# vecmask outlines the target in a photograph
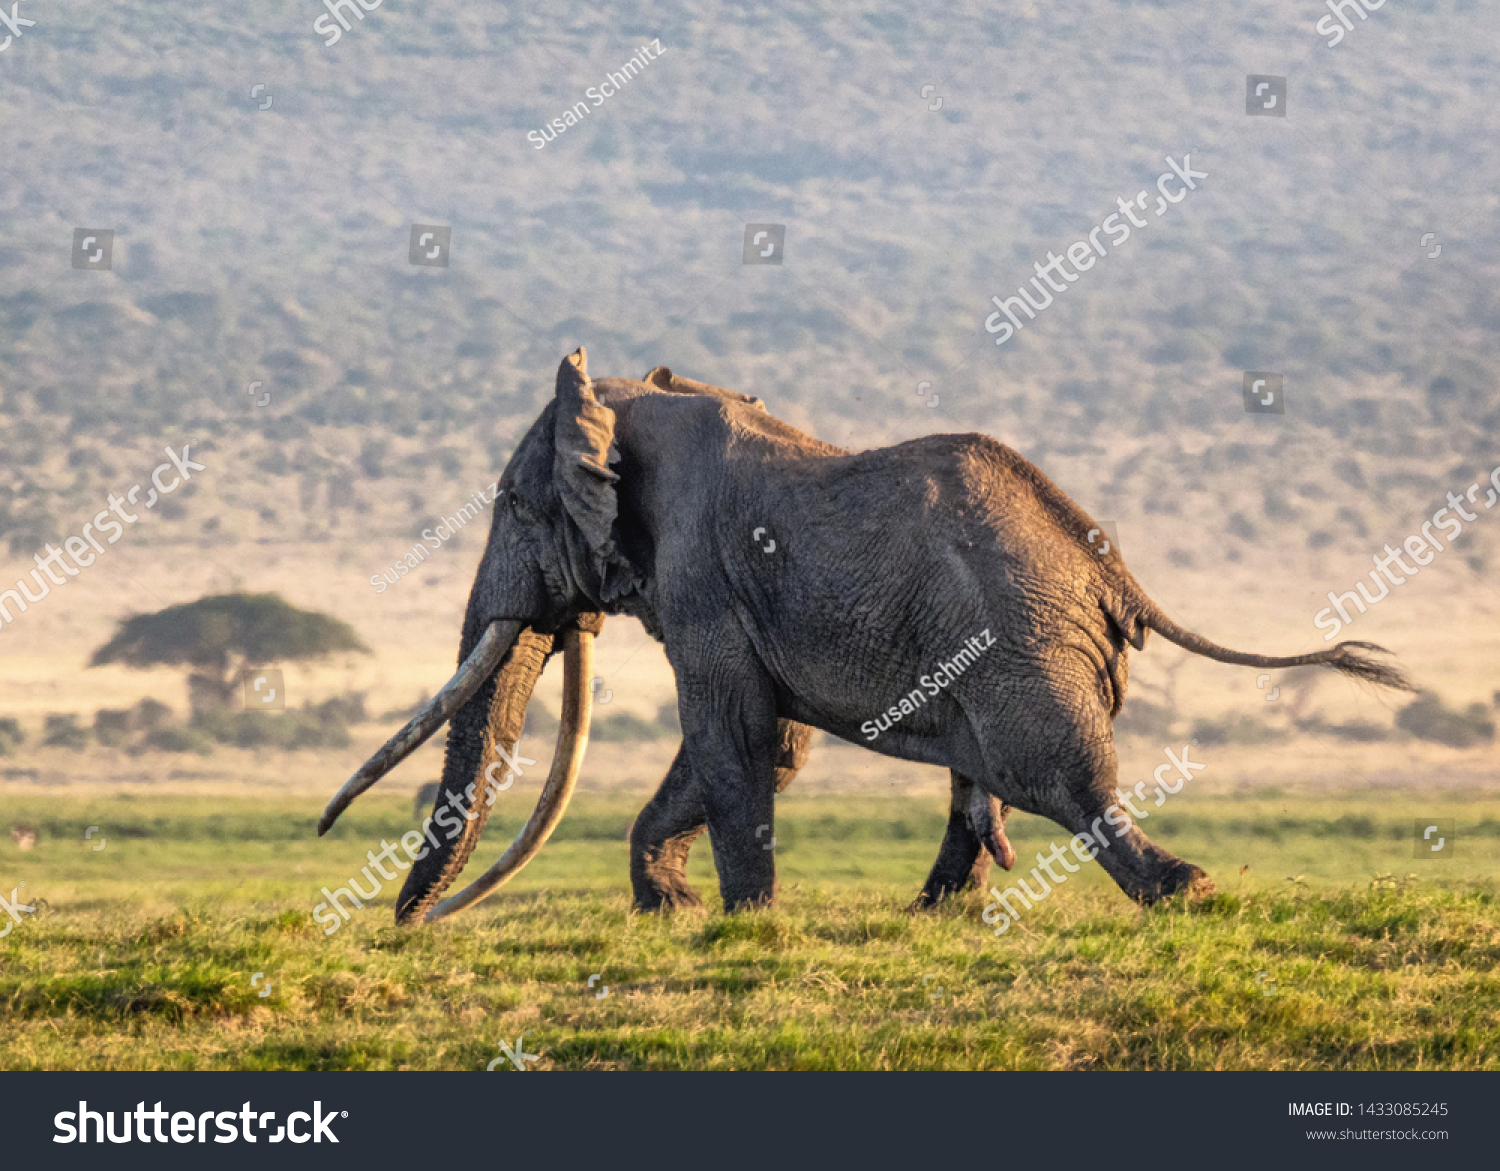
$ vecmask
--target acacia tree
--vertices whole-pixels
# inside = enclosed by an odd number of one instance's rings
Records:
[[[340,651],[370,653],[351,626],[327,615],[294,607],[275,593],[216,595],[123,620],[113,638],[93,654],[90,667],[120,662],[129,667],[189,666],[189,700],[195,715],[232,707],[241,675],[245,666],[322,658]]]

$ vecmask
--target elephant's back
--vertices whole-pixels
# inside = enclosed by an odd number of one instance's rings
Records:
[[[927,436],[890,447],[825,460],[799,497],[814,501],[825,535],[842,529],[843,555],[901,567],[913,580],[934,576],[990,609],[1001,606],[1041,613],[1088,603],[1093,609],[1097,600],[1114,592],[1109,582],[1123,575],[1123,562],[1104,537],[1100,526],[1034,465],[1012,449],[987,436],[971,433]]]

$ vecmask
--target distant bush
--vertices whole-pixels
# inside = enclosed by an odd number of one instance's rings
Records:
[[[131,709],[131,730],[150,730],[163,726],[171,721],[173,717],[172,709],[167,705],[150,697],[145,697]]]
[[[223,711],[199,712],[186,724],[176,723],[168,706],[148,697],[129,710],[103,709],[95,713],[95,735],[100,743],[136,754],[146,751],[212,753],[216,744],[253,749],[291,750],[309,748],[345,748],[352,742],[347,725],[367,721],[364,693],[351,693],[300,709],[275,714],[255,711]]]
[[[432,807],[441,789],[441,782],[428,782],[421,786],[414,797],[413,816],[420,817]]]
[[[197,728],[171,725],[154,728],[147,732],[142,743],[143,747],[160,751],[177,753],[193,752],[203,755],[210,755],[214,750],[213,741]]]
[[[550,738],[556,735],[559,725],[559,721],[540,700],[534,699],[528,704],[522,735],[526,737]],[[591,738],[597,738],[592,728],[591,729]]]
[[[1492,742],[1495,738],[1495,727],[1484,704],[1471,704],[1462,712],[1446,707],[1435,693],[1428,692],[1420,695],[1396,716],[1397,726],[1418,738],[1457,748],[1467,748],[1478,744]]]
[[[629,713],[620,713],[601,718],[595,718],[590,734],[592,740],[603,742],[652,741],[665,736],[666,732],[655,720],[647,720]]]
[[[0,721],[0,755],[5,755],[21,745],[25,739],[25,734],[18,720],[11,717],[2,717]]]
[[[1225,745],[1253,745],[1280,742],[1289,736],[1285,730],[1273,727],[1257,719],[1239,715],[1230,718],[1218,719],[1199,719],[1192,727],[1191,736],[1203,747]]]
[[[94,723],[94,735],[99,744],[108,747],[123,747],[131,734],[131,711],[127,709],[100,709],[95,712]]]
[[[1343,725],[1327,724],[1318,718],[1298,724],[1298,731],[1303,733],[1328,736],[1341,740],[1358,743],[1380,742],[1391,739],[1393,734],[1389,728],[1366,721],[1358,720]]]
[[[369,719],[366,707],[366,692],[350,692],[340,696],[336,696],[320,704],[307,706],[306,710],[317,719],[327,722],[336,722],[346,724],[366,724]]]
[[[149,733],[169,726],[173,721],[172,708],[147,696],[129,709],[100,709],[96,711],[93,724],[94,737],[101,746],[123,748],[129,751],[141,751],[148,746]]]
[[[45,719],[43,745],[47,747],[59,747],[77,751],[87,748],[91,741],[90,730],[78,724],[78,715],[69,713],[49,715]]]
[[[660,705],[655,720],[647,720],[629,713],[617,713],[601,719],[596,715],[590,735],[592,739],[605,742],[653,741],[665,738],[677,738],[681,733],[676,702]]]
[[[335,715],[324,713],[319,707],[288,711],[281,714],[261,712],[224,712],[202,713],[194,717],[189,727],[201,735],[219,743],[241,748],[266,748],[284,750],[333,747],[338,748],[348,747],[351,741],[347,725]]]
[[[1117,733],[1160,739],[1168,737],[1175,719],[1174,713],[1168,707],[1140,699],[1128,699],[1114,723]]]
[[[652,741],[681,735],[677,705],[675,701],[660,706],[654,721],[629,713],[610,713],[608,706],[595,702],[590,730],[590,740],[598,742]],[[528,706],[522,735],[527,738],[550,739],[556,736],[561,723],[542,700],[533,698]],[[415,708],[388,712],[380,717],[381,722],[390,723],[409,719],[419,709]]]

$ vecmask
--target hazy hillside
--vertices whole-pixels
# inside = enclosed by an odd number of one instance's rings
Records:
[[[804,5],[774,12],[705,3],[547,6],[385,1],[326,48],[312,0],[198,8],[25,2],[32,25],[0,55],[0,532],[0,583],[15,579],[45,541],[60,541],[187,440],[206,469],[131,535],[131,576],[97,568],[101,581],[0,636],[40,661],[41,631],[74,606],[80,647],[117,616],[230,579],[326,606],[371,630],[381,606],[436,662],[448,659],[478,540],[466,533],[425,613],[371,593],[367,577],[489,479],[546,397],[560,355],[587,344],[595,374],[639,375],[656,363],[765,397],[772,410],[828,440],[859,448],[940,430],[983,430],[1016,445],[1119,534],[1135,572],[1188,619],[1226,613],[1214,635],[1321,646],[1311,614],[1445,503],[1500,465],[1500,13],[1479,1],[1387,3],[1330,49],[1314,29],[1321,3],[1214,4]],[[1455,695],[1486,698],[1499,684],[1493,574],[1500,557],[1500,515],[1482,513],[1433,571],[1360,625],[1358,638],[1405,633],[1400,649]],[[1168,173],[1168,156],[1208,176],[1057,294],[1054,303],[999,348],[984,321],[1044,263]],[[1286,118],[1245,115],[1247,74],[1288,77]],[[1246,414],[1244,371],[1284,374],[1286,414]],[[747,223],[785,224],[784,265],[743,264]],[[451,227],[448,267],[411,264],[412,224]],[[72,268],[76,228],[114,231],[110,270]],[[585,94],[653,42],[640,74],[596,105]],[[539,150],[527,136],[580,101],[588,112]]]

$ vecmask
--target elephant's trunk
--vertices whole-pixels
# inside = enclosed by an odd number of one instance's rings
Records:
[[[509,881],[539,853],[562,818],[575,788],[589,739],[592,693],[590,686],[593,657],[593,633],[580,629],[568,629],[563,633],[564,673],[562,708],[559,731],[550,773],[530,818],[500,859],[475,882],[431,909],[426,916],[427,921],[436,921],[478,902]],[[407,907],[404,890],[397,917],[405,919],[414,916],[418,911]],[[442,888],[438,887],[418,905],[425,908]],[[405,888],[412,891],[417,875],[415,869]],[[488,775],[495,766],[486,766],[483,775]]]
[[[394,736],[351,777],[329,803],[318,823],[319,836],[326,834],[343,811],[360,795],[379,781],[429,738],[493,678],[495,669],[522,631],[520,622],[496,620],[490,624],[450,681]]]
[[[509,788],[520,768],[515,755],[531,693],[554,644],[554,637],[523,629],[498,672],[492,673],[454,715],[450,729],[442,783],[432,818],[426,826],[428,852],[415,861],[397,902],[396,919],[408,923],[424,915],[432,921],[478,901],[508,880],[538,853],[562,817],[575,786],[588,738],[593,633],[571,628],[562,634],[564,654],[564,697],[558,740],[550,775],[531,818],[500,861],[465,891],[433,907],[472,855],[498,793]]]

